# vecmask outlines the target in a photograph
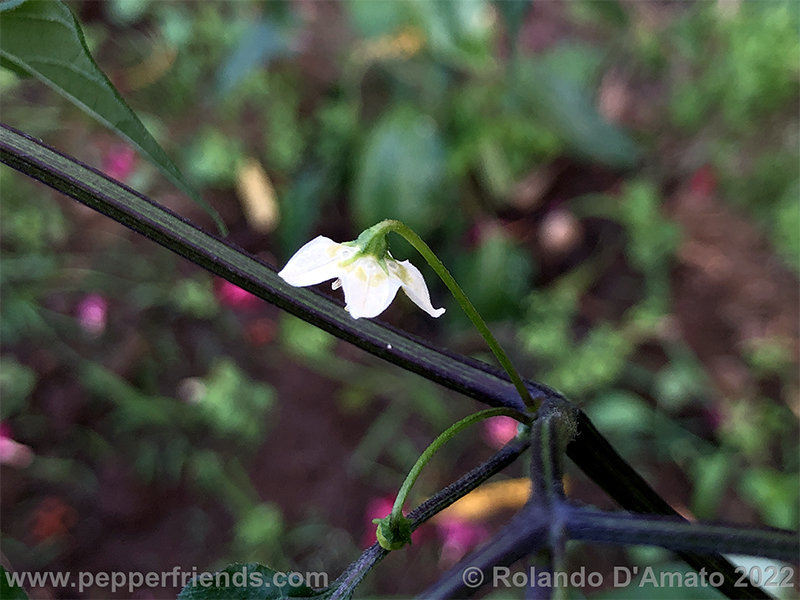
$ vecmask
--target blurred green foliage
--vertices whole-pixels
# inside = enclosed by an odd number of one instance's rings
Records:
[[[787,399],[796,388],[797,362],[782,338],[763,338],[731,351],[746,367],[750,384],[735,393],[720,387],[712,364],[680,332],[675,300],[684,234],[670,214],[671,181],[710,163],[719,181],[719,204],[750,216],[785,261],[800,272],[800,181],[797,164],[798,6],[795,2],[678,4],[659,14],[660,30],[630,6],[619,2],[575,2],[558,9],[557,19],[527,2],[350,2],[340,3],[217,2],[191,3],[115,0],[85,23],[88,43],[155,137],[178,157],[181,169],[212,198],[231,226],[234,242],[279,264],[319,232],[343,241],[382,218],[400,218],[426,237],[528,376],[559,389],[584,407],[599,429],[652,481],[676,471],[686,486],[685,505],[698,518],[726,518],[732,495],[740,517],[789,528],[798,526],[797,420]],[[309,372],[331,384],[318,410],[335,412],[334,422],[360,414],[370,416],[346,465],[347,483],[390,495],[425,443],[469,408],[413,374],[348,351],[329,335],[291,316],[225,306],[212,278],[114,228],[107,231],[34,185],[2,169],[0,283],[2,419],[38,454],[29,471],[41,486],[78,486],[86,496],[98,493],[98,464],[114,455],[132,466],[139,481],[150,486],[189,486],[198,497],[222,503],[231,518],[228,546],[218,549],[219,561],[256,560],[291,569],[301,561],[325,570],[359,545],[358,531],[345,531],[317,513],[294,523],[253,484],[249,461],[268,440],[277,410],[293,408],[274,388],[290,362]],[[101,164],[105,150],[92,142],[99,134],[62,104],[3,71],[4,114],[11,123]],[[234,195],[241,163],[257,158],[273,186],[281,220],[269,236],[249,230]],[[454,304],[433,326],[399,302],[387,318],[454,349],[479,353],[483,348]],[[50,445],[55,419],[44,401],[53,385],[69,387],[52,373],[68,372],[93,419],[72,425],[70,439]],[[109,303],[109,323],[99,338],[85,334],[76,319],[76,306],[86,294],[101,294]],[[543,245],[547,216],[557,211],[570,215],[577,241],[562,255]],[[610,122],[601,102],[609,73],[629,76],[627,112]],[[28,547],[18,527],[9,533],[4,523],[4,542],[47,565],[59,552]],[[139,162],[127,182],[161,201],[159,179]],[[190,518],[197,546],[207,544],[210,517],[202,506]],[[470,443],[457,441],[440,459],[451,466],[470,456]],[[435,304],[448,302],[444,290],[426,270]],[[394,254],[417,261],[409,247],[392,239]],[[533,181],[542,189],[520,202],[520,187]],[[266,328],[263,345],[251,341],[258,323]],[[431,475],[449,483],[450,469]]]
[[[398,219],[406,223],[421,235],[428,235],[442,218],[441,212],[444,207],[436,200],[442,194],[443,161],[444,149],[434,121],[410,107],[401,105],[381,118],[366,141],[360,161],[352,201],[358,229],[365,229],[386,218]]]
[[[672,46],[683,60],[675,62],[690,75],[679,78],[670,101],[670,110],[674,124],[695,135],[705,131],[711,151],[711,160],[721,174],[727,198],[748,210],[759,222],[780,254],[791,267],[800,273],[800,243],[797,233],[800,229],[800,178],[796,169],[799,160],[797,99],[800,92],[800,36],[800,5],[790,0],[764,3],[743,3],[735,12],[721,5],[699,4],[676,23]],[[751,142],[743,145],[743,138]]]
[[[544,380],[571,397],[579,397],[616,381],[626,367],[638,343],[651,337],[669,310],[669,266],[679,239],[678,229],[659,212],[660,199],[653,185],[640,181],[631,181],[620,197],[594,195],[575,199],[575,213],[583,217],[602,217],[614,221],[623,227],[626,235],[623,248],[606,247],[601,255],[564,274],[547,288],[530,293],[527,302],[527,311],[520,332],[520,339],[524,349],[535,357]],[[622,249],[630,265],[638,271],[640,298],[625,298],[630,303],[620,322],[594,323],[592,328],[577,340],[573,332],[580,331],[579,299],[596,285],[615,258],[614,253]]]
[[[108,461],[122,461],[131,466],[140,484],[166,490],[188,481],[199,491],[210,492],[244,521],[262,506],[241,464],[269,432],[270,415],[276,410],[273,386],[254,381],[229,358],[200,350],[182,348],[186,337],[165,325],[182,319],[203,323],[214,317],[222,328],[231,328],[230,314],[222,313],[209,274],[194,272],[174,279],[176,260],[165,251],[154,257],[130,252],[130,241],[114,236],[105,251],[74,243],[78,231],[73,219],[51,195],[3,170],[0,227],[3,249],[0,264],[3,354],[0,360],[0,418],[13,427],[13,436],[34,448],[35,456],[26,473],[41,486],[60,488],[77,500],[104,494],[97,474]],[[5,512],[3,539],[4,547],[17,548],[15,556],[31,565],[45,564],[58,554],[59,545],[43,548],[28,543],[20,527],[29,521],[24,512]],[[266,521],[260,529],[248,528],[248,535],[234,531],[230,552],[262,545],[276,556],[282,528],[266,530]],[[81,301],[91,295],[106,299],[109,315],[102,331],[85,330],[80,314]],[[64,390],[57,401],[74,414],[67,440],[52,432],[62,426],[52,421],[53,401],[48,399],[54,378]],[[132,363],[119,363],[120,346],[144,341],[150,351],[131,355]],[[184,380],[172,386],[174,397],[160,393],[173,368]],[[78,418],[84,410],[95,416],[89,429]],[[192,378],[192,364],[207,365],[205,374]],[[16,348],[27,358],[18,360],[10,348]],[[124,369],[129,375],[122,377],[112,369]],[[241,336],[238,326],[228,336]],[[279,512],[272,521],[281,524]],[[60,372],[72,374],[61,380]]]
[[[25,408],[27,399],[36,384],[36,374],[34,370],[11,357],[0,358],[0,393],[3,399],[0,409],[0,418],[5,420],[22,413]]]
[[[711,115],[722,117],[725,126],[744,131],[760,118],[786,108],[786,102],[796,96],[800,67],[796,59],[800,50],[797,32],[800,27],[800,8],[795,2],[780,1],[765,3],[744,3],[738,8],[697,4],[688,16],[676,23],[673,44],[694,71],[692,79],[676,87],[672,108],[676,123],[686,127],[698,127]]]

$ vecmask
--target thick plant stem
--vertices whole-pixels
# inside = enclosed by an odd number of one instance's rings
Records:
[[[485,322],[461,288],[441,261],[434,253],[422,238],[402,222],[395,220],[385,220],[370,228],[375,234],[392,231],[400,235],[405,239],[419,252],[445,284],[484,339],[500,364],[509,376],[525,405],[532,410],[538,409],[540,401],[531,397],[519,374],[506,354],[489,329]]]

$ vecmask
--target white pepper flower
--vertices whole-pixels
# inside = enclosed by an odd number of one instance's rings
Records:
[[[378,255],[363,250],[356,242],[338,243],[321,235],[301,247],[278,274],[290,285],[301,287],[313,285],[334,278],[333,289],[343,288],[347,310],[353,318],[372,318],[383,312],[393,300],[400,287],[411,300],[432,317],[438,317],[445,312],[444,308],[435,309],[431,303],[429,292],[421,272],[408,261],[396,261],[387,250]]]

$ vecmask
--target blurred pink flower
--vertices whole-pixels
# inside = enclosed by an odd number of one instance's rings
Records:
[[[483,424],[483,436],[486,442],[494,448],[499,449],[514,438],[517,434],[517,427],[518,423],[514,418],[503,416],[498,416],[486,420]]]
[[[258,297],[228,281],[223,279],[217,279],[215,282],[215,295],[220,303],[234,309],[247,309],[256,305],[261,301]]]
[[[10,427],[4,423],[0,423],[0,464],[12,466],[18,468],[25,468],[30,465],[34,458],[34,454],[31,448],[12,439]]]
[[[712,196],[715,192],[717,188],[717,178],[712,166],[706,164],[698,169],[691,177],[689,183],[689,188],[692,193],[704,198]]]
[[[89,294],[82,299],[78,305],[77,310],[77,317],[80,327],[88,334],[93,337],[98,336],[104,332],[107,321],[108,303],[106,299],[98,294]]]
[[[444,568],[448,568],[456,563],[479,544],[489,538],[489,531],[483,524],[469,521],[455,517],[441,517],[436,522],[437,534],[443,543],[440,555],[440,560]]]
[[[124,181],[133,173],[136,165],[136,154],[134,150],[127,145],[117,144],[113,144],[102,157],[102,167],[105,174],[117,180]]]

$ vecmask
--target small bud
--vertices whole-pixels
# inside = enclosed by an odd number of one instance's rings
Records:
[[[393,519],[391,514],[381,519],[374,519],[372,522],[377,524],[376,535],[379,544],[385,549],[390,551],[399,549],[411,543],[411,527],[412,521],[402,516]]]

